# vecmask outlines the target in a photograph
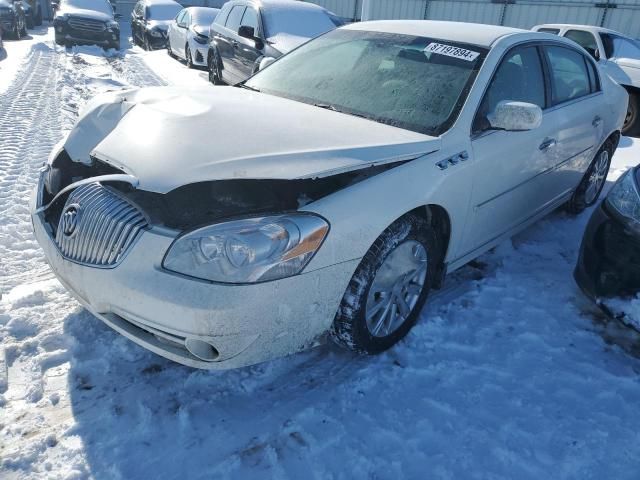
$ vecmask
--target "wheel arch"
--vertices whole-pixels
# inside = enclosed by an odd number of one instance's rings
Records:
[[[434,230],[440,243],[438,255],[438,264],[437,268],[438,274],[433,288],[439,289],[442,285],[446,271],[446,266],[445,261],[449,247],[451,238],[452,228],[451,218],[446,208],[438,204],[428,204],[414,208],[404,215],[416,215],[425,219],[430,228]]]

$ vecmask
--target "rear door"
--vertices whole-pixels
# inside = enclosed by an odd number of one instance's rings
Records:
[[[172,52],[176,54],[181,54],[180,45],[180,34],[181,24],[186,14],[186,9],[184,9],[180,12],[179,12],[175,20],[170,24],[169,31],[168,40],[170,44]]]
[[[553,147],[556,151],[554,168],[556,173],[549,178],[547,189],[555,196],[560,196],[569,192],[577,186],[587,169],[604,134],[602,114],[606,109],[597,71],[591,57],[569,46],[557,45],[544,45],[544,56],[548,70],[549,81],[551,88],[551,105],[545,116],[556,128],[552,136],[556,143]]]
[[[544,111],[547,105],[548,90],[546,86],[541,49],[535,43],[513,47],[503,58],[492,79],[477,112],[472,133],[472,145],[475,168],[474,184],[471,197],[472,207],[463,246],[464,256],[490,243],[502,235],[523,224],[548,204],[550,197],[545,191],[545,174],[555,163],[555,150],[544,145],[550,145],[556,128],[551,119],[544,113],[541,127],[528,131],[507,131],[491,129],[487,117],[500,101],[507,100],[527,102],[537,105]]]

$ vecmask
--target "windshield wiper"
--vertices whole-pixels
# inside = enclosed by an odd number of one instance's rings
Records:
[[[249,90],[256,92],[260,92],[260,90],[254,87],[251,87],[243,83],[240,83],[233,86]]]
[[[367,119],[371,120],[371,118],[366,115],[338,109],[334,105],[330,104],[320,103],[314,103],[313,106],[314,106],[332,111],[349,115],[353,116]]]

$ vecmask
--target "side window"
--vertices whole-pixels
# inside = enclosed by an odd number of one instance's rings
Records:
[[[546,33],[551,34],[558,35],[560,31],[560,29],[554,28],[541,28],[537,31],[541,33]]]
[[[225,26],[232,31],[237,33],[239,29],[242,18],[246,7],[241,5],[235,5],[232,9],[227,19]]]
[[[245,12],[242,18],[241,26],[248,26],[254,28],[255,33],[257,36],[259,32],[258,23],[258,16],[256,11],[252,7],[247,7]]]
[[[230,4],[225,4],[214,20],[214,23],[221,26],[224,26],[228,17],[230,10]]]
[[[185,14],[182,20],[184,26],[188,27],[190,25],[191,21],[191,16],[189,12],[185,10]]]
[[[545,84],[541,60],[536,46],[526,46],[524,47],[517,47],[507,54],[498,68],[486,92],[474,122],[473,131],[477,133],[490,128],[487,117],[496,107],[499,102],[505,100],[520,101],[534,104],[544,109],[546,105],[545,96]]]
[[[549,64],[552,90],[552,104],[555,105],[581,97],[590,93],[591,91],[589,76],[585,59],[583,55],[577,51],[570,48],[555,46],[545,46],[545,52]]]
[[[595,53],[598,49],[597,43],[595,38],[593,34],[589,32],[581,30],[569,30],[565,35],[566,38],[572,40],[578,44],[592,55],[595,56]]]
[[[182,10],[177,16],[176,19],[176,23],[180,26],[184,25],[183,24],[186,13],[186,10]]]
[[[635,42],[627,38],[622,37],[615,35],[610,35],[612,39],[613,45],[613,57],[620,59],[627,59],[636,60],[640,59],[640,43]]]

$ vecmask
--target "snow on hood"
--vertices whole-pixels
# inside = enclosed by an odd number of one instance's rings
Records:
[[[106,22],[114,20],[114,17],[105,13],[94,10],[87,9],[71,8],[68,9],[60,8],[55,16],[60,17],[66,15],[73,17],[84,17],[89,18]]]
[[[103,95],[90,102],[64,146],[74,162],[89,162],[89,154],[137,177],[143,190],[165,193],[183,185],[202,181],[236,179],[288,179],[320,177],[386,163],[416,158],[440,149],[440,139],[281,98],[232,87],[207,87],[198,88],[156,87]]]
[[[279,33],[271,37],[267,38],[268,43],[269,43],[277,50],[284,54],[292,50],[305,43],[311,39],[311,37],[307,37],[294,35],[282,32]]]

